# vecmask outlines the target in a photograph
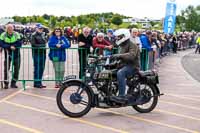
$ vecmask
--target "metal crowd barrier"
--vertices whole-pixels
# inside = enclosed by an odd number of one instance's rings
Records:
[[[140,54],[140,68],[143,72],[144,71],[148,70],[149,66],[149,53],[147,49],[142,49],[142,52]]]
[[[0,49],[0,81],[1,85],[0,86],[2,90],[3,86],[3,68],[4,70],[3,65],[3,58],[4,58],[2,54],[3,54],[2,49]]]
[[[26,86],[26,82],[43,81],[54,81],[58,81],[58,79],[55,79],[55,76],[53,64],[48,55],[50,50],[50,48],[43,48],[25,47],[21,47],[20,49],[21,59],[21,63],[20,68],[19,77],[17,81],[21,81],[23,83],[23,87],[25,90]],[[66,49],[66,56],[65,67],[65,71],[64,75],[77,75],[78,78],[79,68],[79,61],[78,52],[77,48],[69,48],[71,49]],[[35,68],[36,67],[40,68],[36,70],[35,73],[39,73],[36,75],[39,75],[40,71],[41,70],[44,64],[44,71],[42,75],[43,75],[41,81],[39,77],[39,76],[34,79],[34,57],[38,61],[37,66],[35,64]],[[36,56],[37,53],[42,55],[42,57],[40,56]],[[13,75],[13,66],[12,64],[12,77]],[[51,84],[50,82],[48,84],[48,85]],[[34,54],[35,52],[35,56]]]
[[[21,47],[20,50],[21,58],[21,62],[19,74],[19,78],[16,80],[22,82],[24,90],[26,87],[26,82],[42,81],[46,82],[47,81],[61,81],[55,78],[54,68],[52,62],[49,58],[48,53],[49,55],[50,48],[38,48],[40,49],[28,46],[30,47],[25,46],[27,47]],[[83,78],[84,71],[83,64],[88,62],[87,61],[86,59],[84,62],[83,58],[86,58],[84,54],[85,52],[89,52],[86,49],[82,48],[68,48],[70,49],[66,49],[66,54],[65,71],[64,76],[71,75],[75,75],[80,78]],[[34,53],[38,53],[36,52],[40,53],[44,52],[46,53],[40,54],[44,56],[42,57],[37,56],[38,60],[38,68],[42,67],[42,65],[46,65],[44,67],[44,72],[42,78],[43,79],[35,78],[34,80],[34,67],[33,60],[35,56]],[[141,70],[145,71],[149,69],[149,54],[147,50],[143,48],[140,56],[141,60]],[[46,58],[46,61],[41,63],[39,58]],[[14,67],[12,63],[12,79],[13,77]],[[56,83],[50,82],[48,82],[48,87],[49,85],[53,85]],[[13,60],[16,58],[14,57],[11,59]],[[80,55],[80,59],[79,61],[79,57]],[[40,73],[39,71],[38,69],[38,73]],[[1,69],[3,69],[2,66]],[[80,74],[79,72],[80,69]]]

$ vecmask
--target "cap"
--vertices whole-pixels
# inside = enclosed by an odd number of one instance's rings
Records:
[[[109,33],[113,34],[113,30],[112,29],[108,29],[107,32],[108,33]]]
[[[37,25],[36,23],[36,28],[41,29],[43,28],[42,24],[38,23]]]

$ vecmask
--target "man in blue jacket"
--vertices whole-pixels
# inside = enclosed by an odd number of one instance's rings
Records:
[[[153,60],[153,53],[152,55],[153,48],[151,47],[152,45],[151,44],[152,36],[152,32],[150,31],[146,31],[146,33],[142,33],[140,36],[140,40],[142,44],[142,48],[147,50],[147,52],[149,52],[144,54],[148,54],[148,69],[152,69],[153,67],[153,62],[152,64]],[[147,61],[146,58],[143,58],[143,63],[145,63],[146,65]],[[147,68],[142,68],[142,70],[144,70]]]
[[[142,48],[144,48],[148,50],[148,52],[153,50],[151,47],[150,39],[152,34],[151,31],[147,31],[145,35],[144,33],[140,35],[140,39],[142,44]]]
[[[19,88],[16,86],[16,82],[18,79],[19,72],[20,66],[20,51],[19,47],[21,47],[20,34],[14,31],[14,26],[10,24],[9,23],[6,27],[6,32],[3,32],[0,36],[0,44],[2,48],[4,48],[5,53],[4,68],[4,81],[5,79],[4,85],[5,83],[4,89],[8,89],[8,83],[9,85],[8,78],[8,73],[10,68],[11,60],[13,61],[13,65],[14,71],[11,83],[11,88]]]

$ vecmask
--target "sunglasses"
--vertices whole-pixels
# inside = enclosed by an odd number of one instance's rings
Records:
[[[59,30],[55,30],[55,32],[62,32]]]

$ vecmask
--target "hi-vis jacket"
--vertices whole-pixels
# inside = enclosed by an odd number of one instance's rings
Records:
[[[6,32],[3,32],[0,36],[0,47],[1,47],[8,50],[9,55],[12,55],[12,52],[10,48],[12,46],[13,46],[17,49],[14,51],[14,57],[18,57],[20,53],[19,50],[19,46],[20,48],[22,44],[21,43],[21,38],[19,33],[15,32],[12,33],[12,35],[10,35]]]
[[[197,38],[196,42],[199,46],[200,44],[200,36],[198,37]]]

